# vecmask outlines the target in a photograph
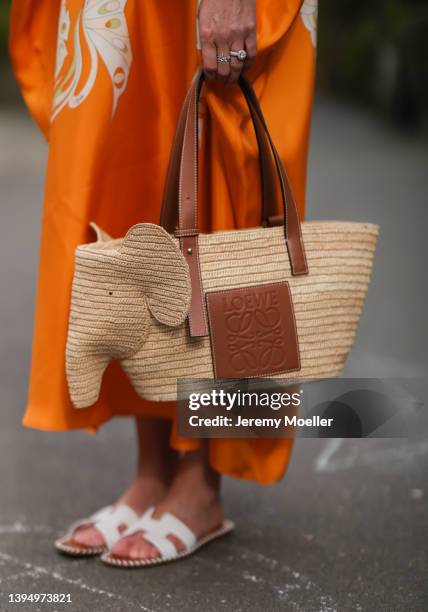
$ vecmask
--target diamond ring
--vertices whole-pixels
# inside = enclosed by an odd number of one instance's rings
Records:
[[[235,57],[240,61],[245,61],[247,54],[245,50],[241,49],[242,50],[234,51],[230,51],[229,54],[231,57]]]
[[[231,61],[231,57],[230,55],[226,55],[220,54],[221,55],[217,55],[217,61],[223,63],[228,63]]]

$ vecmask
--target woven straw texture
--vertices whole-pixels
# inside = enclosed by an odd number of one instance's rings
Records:
[[[138,394],[149,400],[164,401],[176,399],[176,378],[213,378],[210,338],[190,338],[185,317],[189,306],[190,286],[186,265],[174,239],[156,225],[140,224],[130,230],[124,239],[110,240],[99,232],[97,242],[77,247],[67,349],[67,374],[71,398],[76,407],[90,406],[98,397],[102,375],[110,359],[119,359]],[[378,232],[376,225],[350,222],[304,222],[302,228],[309,272],[306,276],[292,277],[282,227],[219,232],[200,236],[200,260],[204,292],[285,280],[289,281],[295,312],[302,370],[274,377],[314,379],[339,375],[353,343],[370,279]]]

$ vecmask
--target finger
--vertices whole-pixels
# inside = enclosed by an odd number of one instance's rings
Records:
[[[230,64],[230,73],[229,82],[237,82],[242,71],[244,66],[244,62],[236,57],[232,56]],[[231,46],[231,51],[238,51],[244,49],[244,40],[236,40]]]
[[[245,40],[245,48],[247,55],[246,59],[244,63],[244,70],[247,70],[254,62],[256,58],[257,52],[257,44],[256,33],[252,32]]]
[[[221,61],[217,60],[217,78],[223,82],[227,82],[230,76],[230,62],[226,61]],[[229,47],[226,42],[222,42],[217,44],[217,56],[228,56],[229,52]]]
[[[208,80],[212,80],[216,78],[217,74],[217,54],[216,47],[213,43],[207,42],[203,42],[201,50],[203,63],[203,69]]]

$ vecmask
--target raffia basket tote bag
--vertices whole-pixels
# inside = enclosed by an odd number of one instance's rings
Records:
[[[257,98],[250,84],[242,76],[239,84],[250,110],[259,149],[262,191],[262,223],[261,227],[204,234],[198,232],[198,103],[204,75],[198,70],[183,105],[172,149],[165,188],[160,225],[140,223],[131,227],[124,238],[112,239],[93,223],[97,241],[77,246],[66,352],[66,371],[71,399],[76,408],[88,407],[98,399],[103,374],[111,359],[119,360],[137,393],[148,400],[166,401],[176,399],[178,378],[238,379],[254,377],[302,379],[333,377],[339,375],[352,345],[368,288],[378,232],[377,225],[351,222],[300,222],[289,181],[267,129]],[[277,199],[281,200],[283,215],[278,215]]]

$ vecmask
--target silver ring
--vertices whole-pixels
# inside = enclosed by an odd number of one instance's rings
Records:
[[[231,55],[226,55],[221,54],[217,55],[217,62],[224,63],[229,63],[231,60]]]
[[[230,51],[229,54],[231,57],[235,57],[240,61],[245,61],[247,54],[245,50],[241,49],[242,50],[234,51]]]

